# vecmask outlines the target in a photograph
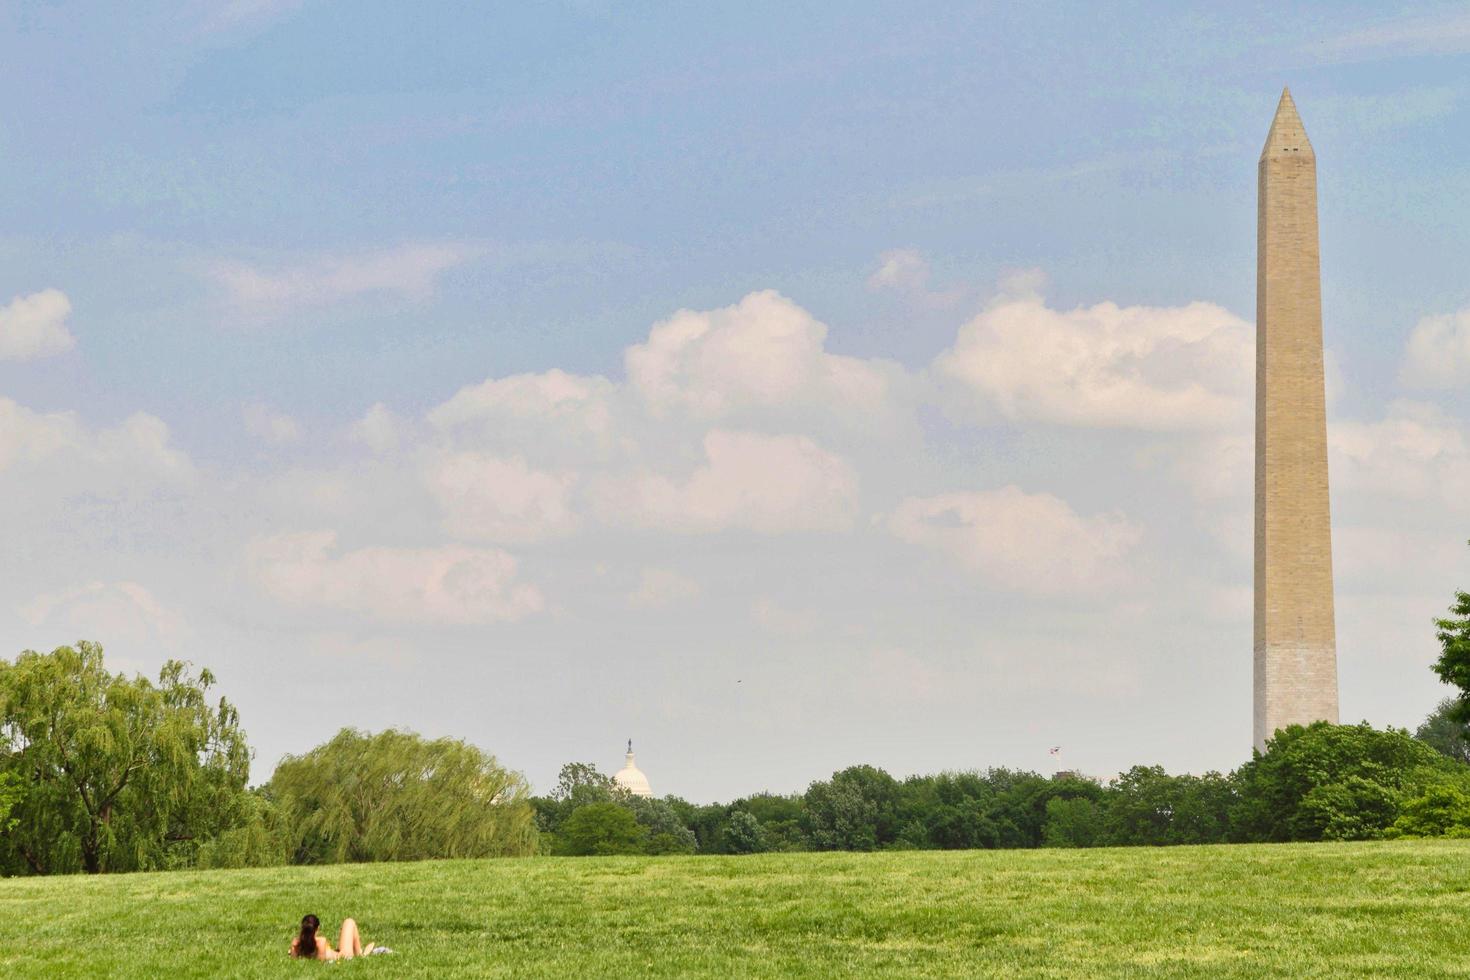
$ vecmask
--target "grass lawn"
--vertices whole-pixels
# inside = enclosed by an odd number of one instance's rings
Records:
[[[1076,851],[946,852],[476,861],[0,880],[0,976],[159,977],[289,977],[325,971],[357,977],[616,976],[824,977],[858,975],[965,976],[1429,976],[1470,974],[1470,840]],[[318,913],[333,939],[342,916],[356,916],[366,939],[389,944],[398,954],[332,965],[286,960],[285,948],[305,911]]]

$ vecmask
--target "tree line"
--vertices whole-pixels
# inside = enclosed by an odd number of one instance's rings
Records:
[[[108,672],[99,644],[84,642],[43,654],[27,650],[12,662],[0,660],[0,875],[116,872],[161,869],[527,855],[536,852],[537,838],[527,781],[478,748],[456,739],[428,739],[400,730],[369,734],[348,729],[305,755],[285,757],[264,786],[247,787],[251,753],[235,707],[225,698],[212,696],[213,674],[170,660],[155,681]]]
[[[553,792],[533,799],[543,850],[568,855],[691,853],[738,854],[779,851],[1084,847],[1374,839],[1405,836],[1470,836],[1470,766],[1464,759],[1464,728],[1447,728],[1442,707],[1421,729],[1421,738],[1399,730],[1323,723],[1285,728],[1258,754],[1231,774],[1171,775],[1158,766],[1136,766],[1107,783],[1065,772],[1049,776],[1001,768],[898,777],[866,764],[847,768],[795,795],[756,794],[727,804],[696,805],[672,796],[657,800],[633,798],[589,764],[565,765]],[[1448,730],[1453,739],[1436,742]]]
[[[173,660],[164,665],[155,681],[108,672],[100,645],[88,642],[0,661],[0,875],[15,875],[533,855],[746,854],[768,851],[1076,847],[1373,839],[1407,836],[1470,836],[1470,593],[1459,592],[1449,618],[1436,620],[1441,654],[1433,670],[1459,692],[1440,705],[1416,732],[1322,723],[1284,728],[1247,762],[1229,774],[1171,775],[1158,766],[1137,766],[1106,783],[1067,772],[1051,776],[1000,768],[897,778],[871,765],[852,766],[791,795],[760,793],[724,805],[632,797],[589,763],[566,764],[550,794],[534,797],[525,777],[465,741],[390,730],[374,734],[345,729],[321,747],[282,760],[266,784],[247,786],[251,753],[234,704],[213,694],[214,675]]]

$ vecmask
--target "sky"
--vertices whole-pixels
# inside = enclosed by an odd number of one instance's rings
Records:
[[[253,780],[347,726],[467,738],[547,791],[564,761],[618,768],[629,736],[655,791],[702,801],[801,788],[851,763],[908,773],[1004,766],[1109,776],[1138,763],[1191,772],[1232,769],[1250,755],[1255,164],[1283,86],[1289,84],[1317,153],[1342,720],[1413,728],[1448,691],[1433,678],[1434,620],[1470,577],[1470,8],[1462,3],[1203,4],[665,3],[412,4],[310,0],[179,0],[134,4],[6,1],[0,16],[0,653],[97,639],[114,669],[152,674],[170,657],[211,669],[256,747]]]

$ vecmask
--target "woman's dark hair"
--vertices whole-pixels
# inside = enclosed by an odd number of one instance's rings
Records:
[[[312,914],[307,914],[302,918],[301,930],[297,940],[296,949],[296,955],[300,958],[315,958],[317,954],[316,932],[320,924],[318,917]]]

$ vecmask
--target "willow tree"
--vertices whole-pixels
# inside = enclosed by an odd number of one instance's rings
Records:
[[[215,679],[206,669],[195,675],[180,661],[166,662],[156,684],[141,676],[128,677],[105,670],[101,645],[83,642],[47,654],[25,651],[13,662],[0,661],[0,770],[19,780],[21,792],[10,813],[11,827],[0,835],[0,871],[35,874],[140,870],[189,862],[197,845],[231,825],[242,807],[250,753],[235,708],[223,697],[211,704],[209,693]]]
[[[463,741],[446,738],[428,740],[412,732],[389,730],[374,735],[345,728],[330,741],[301,756],[287,756],[277,768],[266,790],[276,803],[293,860],[303,863],[382,861],[527,855],[535,851],[536,835],[527,782],[521,774],[502,768],[494,757]]]

